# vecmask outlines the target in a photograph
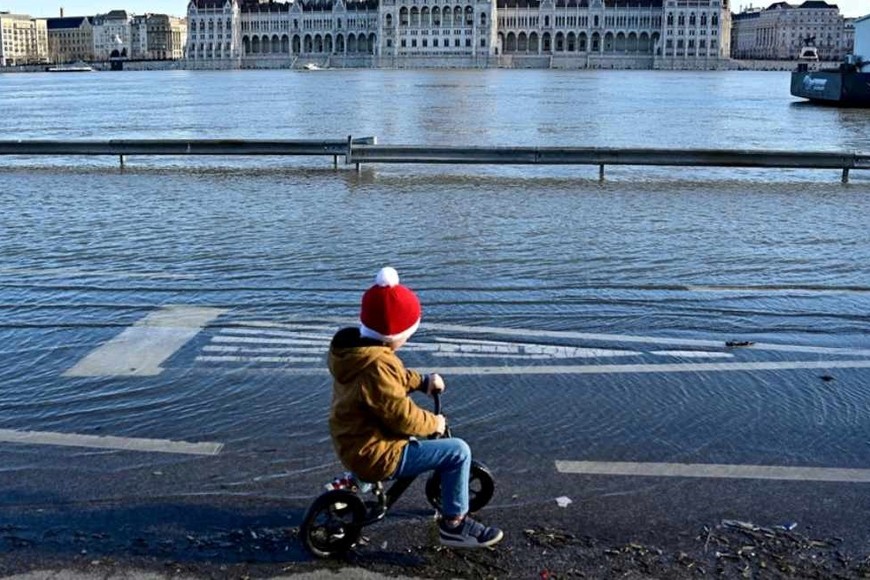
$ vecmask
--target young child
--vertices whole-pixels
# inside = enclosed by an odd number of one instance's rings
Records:
[[[415,475],[434,469],[441,474],[442,514],[439,526],[441,544],[448,546],[468,548],[492,546],[503,539],[503,532],[497,528],[484,526],[467,515],[471,451],[463,440],[456,438],[426,439],[431,435],[444,433],[446,426],[445,417],[422,409],[409,396],[413,390],[431,394],[445,390],[443,379],[434,373],[424,377],[418,372],[407,369],[395,353],[417,329],[421,318],[420,303],[413,291],[399,283],[398,272],[386,266],[377,275],[374,285],[365,292],[361,302],[360,325],[339,330],[331,341],[328,368],[335,379],[329,424],[333,444],[342,463],[363,481],[373,482]]]

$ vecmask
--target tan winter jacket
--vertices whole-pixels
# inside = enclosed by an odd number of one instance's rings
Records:
[[[332,402],[329,423],[333,444],[342,463],[364,481],[375,482],[391,476],[399,467],[402,452],[410,436],[423,438],[435,433],[437,426],[435,415],[419,407],[409,396],[410,391],[426,388],[426,382],[420,374],[406,368],[395,352],[381,342],[361,337],[357,328],[344,328],[335,335],[330,346],[329,369],[334,378]]]

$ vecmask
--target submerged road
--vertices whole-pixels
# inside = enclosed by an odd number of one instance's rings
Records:
[[[455,431],[496,474],[497,495],[482,517],[505,526],[517,542],[528,528],[552,528],[601,540],[679,547],[707,527],[733,519],[841,540],[843,549],[862,550],[870,539],[864,516],[870,509],[867,421],[870,348],[752,340],[574,332],[428,322],[401,353],[410,367],[443,373],[447,381],[446,413]],[[0,482],[6,546],[69,554],[87,535],[100,554],[164,554],[178,560],[236,559],[240,554],[217,548],[234,529],[271,537],[284,548],[254,557],[270,561],[309,562],[290,532],[325,482],[340,471],[325,428],[331,385],[323,363],[329,338],[346,320],[275,318],[246,309],[171,304],[154,310],[126,327],[83,334],[71,345],[56,330],[28,340],[34,359],[18,365],[39,374],[30,393],[15,398],[22,419],[7,418],[0,432]],[[409,493],[399,504],[396,517],[371,530],[371,551],[388,553],[398,530],[430,514],[421,493]],[[426,543],[425,526],[418,526],[408,537]],[[192,537],[210,537],[209,548],[195,549]]]

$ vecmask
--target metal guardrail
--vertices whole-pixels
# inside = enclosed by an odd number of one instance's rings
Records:
[[[372,145],[348,146],[350,154],[346,161],[358,165],[362,163],[410,163],[548,165],[599,165],[599,178],[604,178],[604,165],[739,167],[774,168],[837,169],[842,170],[842,181],[847,183],[850,169],[870,169],[870,155],[854,153],[752,150],[714,150],[692,149],[683,150],[630,148],[514,147],[439,147]]]
[[[0,140],[0,155],[40,156],[45,155],[102,155],[119,156],[122,169],[128,155],[213,156],[332,156],[337,167],[339,156],[344,156],[346,164],[354,164],[359,168],[363,163],[553,165],[599,165],[599,178],[603,179],[605,165],[726,167],[829,169],[841,169],[843,182],[848,183],[850,169],[870,169],[870,155],[853,152],[689,149],[546,147],[490,147],[378,145],[376,137],[348,138],[336,140],[238,140],[226,139],[204,140],[145,140],[127,139],[96,141]]]
[[[336,164],[339,156],[347,156],[349,147],[353,145],[371,145],[376,143],[376,137],[351,138],[346,139],[278,140],[260,140],[210,139],[180,140],[165,139],[149,140],[132,139],[56,141],[52,140],[0,140],[0,155],[44,156],[51,155],[118,156],[123,169],[126,157],[130,155],[161,156],[165,155],[176,156],[315,156],[319,155],[333,156]]]

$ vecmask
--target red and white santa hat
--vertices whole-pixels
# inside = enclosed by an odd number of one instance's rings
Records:
[[[400,284],[397,271],[391,267],[384,267],[377,274],[374,285],[364,293],[361,301],[360,324],[360,332],[362,336],[386,342],[396,342],[410,337],[419,327],[421,316],[421,307],[417,296],[408,288]]]

